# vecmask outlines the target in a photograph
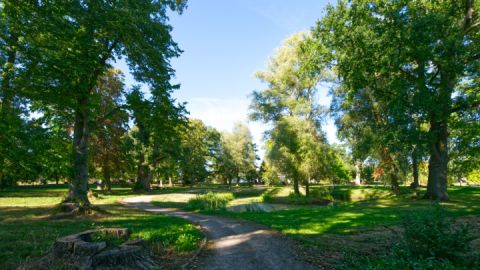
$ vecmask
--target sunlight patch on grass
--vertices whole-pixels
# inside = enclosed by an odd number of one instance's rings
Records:
[[[57,238],[90,229],[112,227],[126,227],[132,230],[131,239],[142,238],[146,240],[161,253],[183,252],[195,249],[198,243],[203,237],[201,231],[195,226],[179,218],[158,214],[152,214],[127,208],[117,203],[119,199],[130,196],[138,196],[138,194],[133,194],[128,190],[113,190],[111,194],[104,194],[100,191],[98,198],[91,198],[93,203],[101,206],[110,213],[100,217],[81,217],[56,220],[50,218],[52,207],[60,202],[67,189],[51,188],[34,188],[28,189],[23,187],[19,189],[5,190],[0,193],[0,247],[0,269],[13,269],[28,258],[35,258],[45,253]]]

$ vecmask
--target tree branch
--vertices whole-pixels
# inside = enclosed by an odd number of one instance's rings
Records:
[[[94,127],[98,125],[103,123],[105,121],[110,117],[114,115],[126,107],[125,105],[121,105],[114,108],[109,112],[98,118],[94,120]]]

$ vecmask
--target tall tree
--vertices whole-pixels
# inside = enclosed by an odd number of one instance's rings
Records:
[[[0,5],[0,120],[0,188],[9,185],[13,185],[18,180],[24,178],[23,172],[29,171],[32,163],[27,161],[33,159],[32,155],[33,153],[31,144],[33,141],[33,135],[40,135],[39,132],[43,132],[41,128],[33,128],[34,123],[28,119],[28,105],[29,101],[26,97],[26,92],[23,86],[30,80],[31,68],[28,64],[29,60],[28,55],[36,51],[27,37],[31,36],[34,31],[28,24],[31,21],[36,21],[30,15],[31,10],[33,5],[27,1],[3,1]]]
[[[64,201],[77,202],[86,207],[90,204],[87,196],[88,182],[88,149],[90,136],[98,120],[104,118],[99,113],[95,102],[97,82],[111,66],[113,60],[124,57],[131,71],[137,81],[145,83],[158,90],[152,95],[159,95],[172,88],[169,81],[173,73],[169,63],[170,58],[178,56],[180,51],[171,38],[170,33],[171,28],[168,24],[167,10],[172,9],[181,12],[185,6],[185,1],[168,0],[164,1],[94,1],[69,2],[61,1],[35,1],[29,5],[28,16],[25,27],[37,30],[27,38],[35,46],[36,54],[26,55],[28,60],[25,65],[31,64],[36,66],[31,75],[36,79],[31,81],[27,87],[33,90],[30,97],[41,102],[46,107],[54,107],[59,111],[66,111],[74,114],[73,143],[73,174],[69,193]]]
[[[205,125],[201,120],[195,119],[189,119],[187,126],[181,130],[181,147],[180,166],[181,176],[184,184],[193,184],[200,181],[205,181],[213,171],[212,165],[214,165],[214,161],[218,148],[220,137],[220,133],[214,129]]]
[[[95,102],[99,102],[99,111],[101,115],[108,116],[98,122],[96,128],[92,133],[91,147],[92,151],[91,157],[95,168],[100,170],[102,177],[102,183],[101,188],[111,191],[111,180],[112,176],[116,175],[120,172],[124,162],[124,154],[122,151],[122,139],[127,130],[128,114],[124,109],[120,109],[123,104],[122,98],[124,89],[123,76],[121,70],[109,69],[103,77],[99,78],[96,89],[98,98]]]
[[[245,179],[250,182],[253,181],[256,176],[256,165],[255,163],[257,159],[256,151],[256,147],[253,141],[253,138],[247,126],[241,123],[236,123],[232,132],[222,133],[222,139],[228,155],[223,158],[230,158],[233,164],[230,177],[234,177],[238,181],[241,179]],[[227,182],[231,185],[231,178]],[[226,161],[228,165],[228,161]]]
[[[429,152],[429,173],[426,197],[433,199],[448,200],[447,183],[449,124],[452,114],[478,107],[479,98],[475,91],[465,91],[478,87],[474,78],[478,77],[478,67],[479,25],[473,7],[474,1],[446,1],[434,2],[418,0],[414,1],[342,1],[335,7],[329,7],[326,16],[318,22],[314,36],[329,48],[331,60],[330,64],[335,67],[341,87],[346,89],[346,96],[353,96],[364,91],[369,91],[381,108],[389,108],[386,115],[383,111],[382,116],[387,121],[398,127],[414,123],[404,123],[406,118],[414,117],[420,125],[428,125],[426,135]],[[468,87],[459,87],[466,83]]]
[[[273,166],[278,166],[283,173],[293,180],[295,194],[300,194],[299,187],[300,178],[305,179],[301,166],[306,162],[307,156],[313,156],[302,150],[308,149],[303,144],[309,140],[304,140],[303,132],[308,132],[312,139],[315,138],[315,143],[319,144],[324,142],[323,135],[320,128],[322,119],[324,115],[323,108],[315,102],[316,88],[319,81],[323,74],[311,72],[307,68],[311,63],[311,53],[315,51],[304,45],[309,33],[297,33],[285,40],[275,56],[271,58],[266,71],[256,73],[257,78],[269,85],[266,90],[259,92],[254,92],[251,107],[251,119],[256,120],[262,120],[273,125],[272,129],[269,133],[268,152]],[[309,130],[304,130],[300,126],[306,126]]]
[[[135,87],[127,97],[129,107],[137,130],[132,134],[136,143],[136,164],[137,174],[134,190],[150,191],[151,187],[151,182],[155,172],[159,165],[166,160],[173,158],[179,159],[179,148],[177,147],[180,143],[181,129],[186,120],[184,116],[186,112],[183,104],[174,104],[174,100],[170,97],[170,91],[164,91],[163,94],[157,93],[146,99],[139,87]],[[153,93],[159,90],[153,89]]]

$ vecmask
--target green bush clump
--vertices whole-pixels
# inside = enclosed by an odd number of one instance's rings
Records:
[[[347,256],[345,261],[344,269],[413,269],[419,270],[436,269],[471,269],[479,264],[480,258],[467,255],[471,247],[470,242],[474,239],[469,232],[469,226],[456,224],[455,219],[447,217],[446,212],[439,204],[437,204],[427,211],[420,214],[413,214],[403,217],[402,226],[404,230],[399,242],[394,245],[391,254],[377,258],[366,258],[359,261],[358,256]]]
[[[268,193],[263,193],[261,197],[262,197],[262,202],[267,203],[269,203],[273,201],[273,195]]]
[[[365,269],[372,270],[379,270],[390,269],[394,270],[399,269],[430,270],[435,270],[440,269],[445,270],[449,270],[460,269],[451,263],[451,261],[434,258],[414,258],[410,256],[403,256],[397,253],[393,256],[387,256],[377,259],[371,259],[367,258],[361,261],[358,261],[358,256],[349,258],[347,263],[343,265],[339,269],[347,269],[351,270],[356,269],[361,270]]]
[[[221,193],[207,192],[209,193],[197,195],[195,198],[189,200],[187,204],[187,210],[202,210],[206,211],[225,210],[228,202],[234,199],[233,193]]]
[[[289,204],[304,205],[311,204],[313,200],[313,198],[312,197],[308,197],[300,194],[290,193],[288,197],[288,200]]]
[[[427,213],[412,215],[408,215],[403,218],[402,225],[404,229],[404,239],[406,247],[412,255],[422,258],[436,258],[447,259],[454,262],[459,261],[464,253],[469,251],[470,247],[470,242],[474,239],[469,233],[469,226],[464,224],[456,225],[454,219],[447,217],[444,209],[437,203],[432,211]]]
[[[322,199],[330,201],[335,201],[335,199],[332,195],[332,190],[328,188],[319,188],[315,189],[312,189],[310,192],[310,197],[317,199]]]

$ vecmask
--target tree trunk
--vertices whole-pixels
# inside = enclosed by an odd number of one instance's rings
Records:
[[[399,186],[398,175],[395,169],[392,169],[391,173],[390,171],[391,188],[393,193],[395,194],[399,194]]]
[[[435,121],[435,117],[432,117],[430,131],[434,138],[434,139],[430,144],[430,149],[429,170],[427,191],[424,197],[435,200],[448,200],[447,187],[448,154],[447,144],[448,142],[448,138],[447,121]]]
[[[299,180],[297,175],[296,174],[293,178],[293,181],[294,193],[298,195],[300,194],[299,185]]]
[[[173,187],[172,177],[170,176],[168,177],[169,183],[169,187]]]
[[[356,174],[355,179],[355,185],[361,185],[361,164],[362,164],[361,160],[357,160],[355,164],[355,170]]]
[[[87,195],[88,189],[88,144],[89,130],[88,126],[89,122],[88,107],[88,96],[85,96],[78,99],[78,106],[75,111],[74,133],[73,144],[73,176],[68,195],[64,202],[76,202],[83,206],[88,206],[90,203]]]
[[[310,194],[310,177],[309,177],[306,182],[305,188],[306,190],[306,196],[308,197]]]
[[[141,155],[139,162],[138,169],[137,178],[134,189],[136,190],[143,191],[151,191],[151,182],[152,174],[150,168],[148,164],[145,164],[145,160],[143,155]]]
[[[455,73],[450,71],[446,68],[440,75],[441,80],[438,95],[435,100],[436,104],[435,109],[430,112],[430,125],[429,134],[431,139],[429,145],[430,149],[429,170],[427,190],[425,197],[434,200],[439,200],[443,201],[448,200],[447,188],[448,154],[448,122],[451,112],[451,95],[452,95],[455,83],[455,78],[451,75]]]
[[[104,165],[106,166],[103,166],[102,170],[104,182],[102,186],[102,189],[109,191],[111,191],[111,173],[110,168],[108,165]]]
[[[163,188],[163,178],[160,178],[159,186],[162,188]]]
[[[7,152],[12,145],[9,141],[11,141],[8,134],[11,128],[13,115],[12,105],[15,94],[15,92],[11,84],[11,80],[13,79],[15,71],[15,65],[17,53],[16,49],[18,41],[18,37],[11,33],[9,42],[15,46],[9,46],[7,53],[7,61],[4,63],[1,75],[2,79],[0,87],[1,87],[0,92],[1,101],[0,105],[0,143],[1,141],[0,150],[0,188],[3,188],[12,184],[3,173],[6,173],[4,165],[8,159]]]
[[[418,165],[418,161],[417,156],[414,149],[411,154],[412,162],[412,166],[413,182],[411,185],[411,187],[415,188],[419,187],[419,178]]]

